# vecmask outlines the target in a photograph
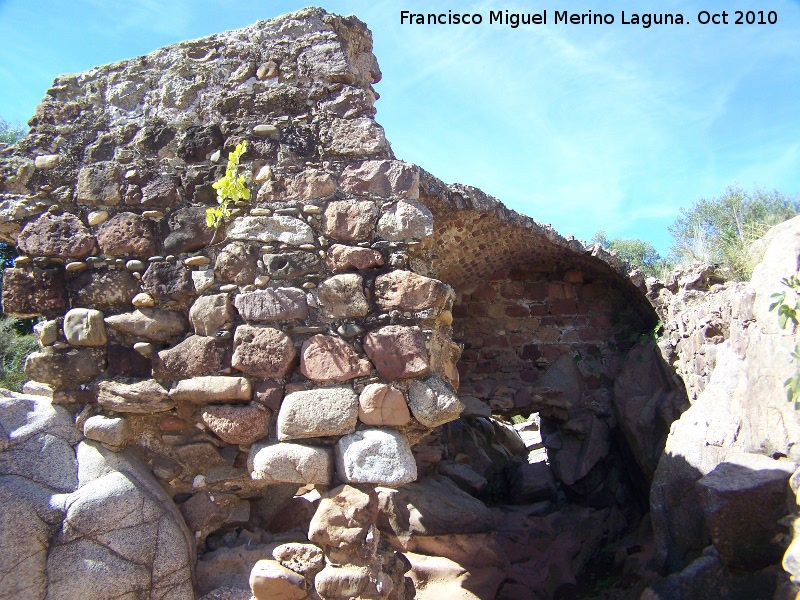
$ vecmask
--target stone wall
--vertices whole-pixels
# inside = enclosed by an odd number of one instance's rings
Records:
[[[518,466],[506,446],[523,455],[527,448],[514,429],[486,420],[488,412],[541,414],[541,450],[528,475],[547,485],[519,496],[545,498],[550,512],[569,495],[592,508],[580,511],[598,527],[580,527],[580,544],[563,543],[556,563],[575,565],[547,583],[556,594],[608,539],[639,523],[627,480],[637,476],[624,459],[629,450],[617,427],[618,406],[631,396],[613,388],[625,365],[637,377],[626,352],[658,322],[642,284],[616,257],[520,215],[473,187],[445,184],[415,165],[396,159],[375,117],[373,84],[380,78],[369,31],[360,21],[309,9],[249,27],[164,48],[143,57],[57,78],[30,122],[31,130],[16,146],[0,148],[0,239],[17,247],[21,255],[4,275],[3,309],[9,315],[45,317],[36,327],[41,348],[27,359],[28,391],[48,395],[71,414],[80,433],[108,457],[122,450],[142,461],[178,507],[202,558],[197,571],[214,582],[222,544],[232,530],[259,545],[258,531],[306,526],[302,547],[274,551],[277,558],[255,569],[250,583],[258,598],[286,592],[290,597],[410,597],[408,565],[381,536],[410,541],[402,526],[406,495],[429,494],[417,524],[425,540],[442,498],[459,498],[467,515],[481,508],[482,519],[463,518],[466,533],[486,535],[493,524],[488,508],[459,489],[485,489],[487,474]],[[217,205],[213,183],[223,177],[229,152],[246,140],[241,166],[253,198],[237,204],[225,225],[216,230],[205,224],[206,209]],[[296,492],[329,492],[313,506]],[[660,441],[648,445],[648,461],[661,453]],[[518,573],[506,582],[513,588],[527,581]],[[555,541],[562,531],[538,524]],[[424,482],[420,466],[440,479]],[[438,438],[450,437],[446,451],[436,447]],[[443,524],[434,535],[452,533]]]

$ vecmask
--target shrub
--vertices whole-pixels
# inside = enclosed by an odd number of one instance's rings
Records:
[[[21,336],[16,329],[17,320],[3,316],[0,320],[0,376],[0,386],[14,391],[21,391],[22,385],[26,380],[23,370],[25,358],[38,347],[35,335],[28,333]]]

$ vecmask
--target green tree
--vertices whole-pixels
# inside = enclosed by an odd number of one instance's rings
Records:
[[[800,213],[800,198],[787,196],[778,191],[768,192],[758,189],[751,193],[737,186],[730,186],[719,198],[701,199],[688,208],[681,209],[680,215],[668,229],[673,239],[672,253],[679,262],[709,262],[719,265],[722,273],[730,279],[748,280],[755,265],[761,259],[752,252],[753,242],[761,238],[771,227]]]
[[[1,116],[0,117],[0,143],[14,144],[25,135],[26,131],[22,125],[18,123],[11,123]]]
[[[609,251],[616,250],[621,259],[638,268],[647,276],[660,277],[666,269],[672,268],[669,262],[659,254],[655,247],[649,242],[634,238],[630,239],[615,238],[609,239],[604,230],[600,230],[592,237],[592,243],[598,243]]]

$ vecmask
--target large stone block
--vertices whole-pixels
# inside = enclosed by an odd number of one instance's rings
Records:
[[[223,376],[200,376],[190,379],[182,380],[173,385],[169,392],[170,398],[176,401],[187,401],[197,404],[220,403],[250,401],[252,394],[252,390],[249,380],[243,377]]]
[[[362,276],[357,274],[340,274],[329,278],[319,284],[318,289],[318,299],[320,305],[327,316],[333,318],[342,318],[363,317],[369,313],[370,307],[364,292],[364,284]]]
[[[358,417],[358,397],[350,387],[334,387],[304,391],[293,392],[286,395],[280,409],[277,422],[278,439],[282,441],[294,439],[340,435],[354,432]]]
[[[102,162],[81,168],[78,174],[75,198],[77,203],[92,206],[102,205],[109,206],[116,206],[121,201],[120,188],[121,174],[113,163],[107,162]]]
[[[410,241],[416,239],[423,239],[433,234],[434,228],[433,216],[429,209],[419,202],[412,200],[404,200],[397,203],[394,207],[383,214],[377,224],[378,237],[392,241]]]
[[[361,270],[383,265],[384,261],[382,254],[376,250],[339,244],[332,244],[327,252],[326,259],[326,267],[332,271],[336,272],[350,270]]]
[[[271,288],[237,295],[234,300],[235,307],[245,321],[277,321],[306,319],[308,312],[308,308],[305,291],[298,288]]]
[[[244,406],[236,405],[228,405],[210,406],[203,410],[202,419],[206,426],[227,444],[249,445],[268,435],[272,412],[260,404],[254,402]]]
[[[294,483],[300,485],[310,484],[326,486],[330,484],[333,471],[332,451],[328,448],[281,442],[268,444],[256,444],[252,446],[248,458],[248,466],[252,479],[268,484],[283,483]]]
[[[170,410],[176,405],[169,397],[167,390],[155,380],[150,379],[132,383],[127,383],[115,381],[102,381],[97,384],[97,402],[106,409],[123,413],[137,413],[146,414]]]
[[[249,580],[252,593],[256,600],[301,600],[307,596],[305,577],[283,566],[275,560],[263,559],[256,563],[251,571]]]
[[[383,379],[393,380],[424,375],[428,373],[430,368],[425,335],[419,327],[413,326],[389,325],[378,329],[367,334],[364,339],[364,349]]]
[[[280,330],[270,327],[246,325],[240,325],[236,330],[234,336],[234,351],[231,366],[243,372],[257,377],[272,378],[282,378],[287,376],[295,366],[296,353],[291,339]]]
[[[89,255],[95,247],[95,239],[89,231],[77,217],[69,213],[64,213],[57,215],[48,212],[43,214],[22,228],[18,238],[19,249],[24,253],[33,256],[59,257],[65,259],[81,259]]]
[[[3,312],[8,315],[19,318],[26,318],[43,315],[48,316],[54,316],[62,314],[67,305],[67,296],[63,269],[42,269],[6,268],[3,273],[2,300]]]
[[[57,350],[48,346],[41,351],[32,353],[27,357],[24,368],[26,376],[30,379],[47,384],[54,388],[67,387],[75,387],[82,384],[87,383],[99,375],[106,367],[106,356],[103,350],[95,348],[73,348],[66,350]]]
[[[293,251],[291,252],[283,252],[279,254],[264,254],[263,259],[264,267],[271,278],[276,279],[291,279],[305,275],[319,272],[320,260],[319,256],[311,252],[299,251]]]
[[[389,429],[376,429],[360,430],[342,437],[336,444],[335,455],[337,474],[343,480],[349,483],[360,483],[391,487],[396,487],[415,481],[417,477],[417,466],[408,440],[402,433]]]
[[[350,485],[342,485],[332,490],[320,499],[319,506],[310,523],[308,536],[310,541],[325,548],[352,549],[364,544],[371,527],[376,523],[378,516],[378,499],[375,491],[363,491]]]
[[[336,188],[336,183],[333,177],[327,172],[317,169],[307,169],[298,174],[287,177],[285,182],[287,197],[292,198],[303,199],[305,200],[325,197],[333,194]]]
[[[196,251],[206,247],[214,240],[219,241],[225,238],[221,232],[207,226],[206,221],[206,208],[201,206],[191,206],[174,211],[163,221],[162,232],[164,249],[165,253],[177,254]]]
[[[443,282],[408,271],[396,270],[376,277],[375,286],[376,303],[384,310],[397,309],[404,311],[417,311],[444,307],[447,299],[447,287]]]
[[[175,337],[182,335],[188,331],[189,325],[188,321],[182,313],[176,311],[153,308],[142,308],[135,311],[106,317],[105,322],[108,327],[123,334],[129,335],[136,338],[159,342],[166,342]]]
[[[376,221],[378,217],[378,209],[374,202],[363,200],[343,200],[329,203],[324,212],[322,223],[324,233],[335,240],[344,241],[361,241],[372,237]]]
[[[321,382],[343,382],[357,377],[369,375],[372,366],[369,361],[360,357],[351,345],[337,337],[318,334],[310,338],[302,344],[300,371],[311,380]]]
[[[75,278],[70,278],[67,285],[72,306],[88,307],[102,310],[129,307],[132,300],[141,290],[139,283],[127,270],[117,269],[92,269],[78,274]]]
[[[74,346],[104,346],[107,341],[103,317],[103,313],[97,310],[80,308],[75,308],[67,312],[64,318],[63,329],[67,342]]]
[[[302,244],[310,244],[314,242],[314,233],[310,226],[301,220],[296,218],[282,215],[260,216],[238,218],[232,222],[228,230],[228,238],[236,240],[254,241],[267,243],[272,242],[280,242],[290,245],[298,246]]]
[[[189,320],[197,335],[212,336],[219,331],[231,327],[236,317],[236,312],[227,293],[199,297],[192,305],[189,314]]]
[[[214,271],[218,278],[223,281],[231,281],[239,285],[245,285],[252,284],[258,273],[257,264],[260,257],[260,246],[252,243],[236,242],[226,245],[216,259]]]
[[[359,395],[359,420],[366,425],[401,427],[407,425],[412,420],[403,392],[397,389],[380,383],[374,383],[366,386]]]
[[[464,407],[456,395],[439,377],[434,376],[423,381],[419,380],[412,382],[409,391],[408,405],[414,417],[424,426],[433,428],[458,418]]]
[[[224,349],[218,347],[215,338],[195,335],[189,337],[172,347],[158,352],[153,358],[153,374],[156,379],[165,380],[184,378],[212,373],[220,368],[222,364],[222,354]]]
[[[401,161],[391,160],[369,160],[357,165],[350,165],[345,168],[340,178],[340,187],[344,191],[359,195],[374,195],[384,197],[397,197],[414,199],[419,197],[419,168],[415,165]]]
[[[130,212],[124,212],[117,214],[100,226],[97,233],[97,239],[101,252],[108,256],[127,256],[145,258],[154,255],[157,251],[155,226],[152,221]]]
[[[707,527],[714,545],[717,549],[722,563],[729,568],[755,571],[780,561],[785,549],[782,544],[776,543],[784,529],[778,522],[794,508],[787,503],[787,496],[790,492],[789,481],[797,466],[795,462],[776,460],[762,455],[741,453],[732,455],[696,483]]]
[[[165,261],[151,263],[142,277],[142,282],[145,289],[157,300],[174,300],[180,302],[190,299],[195,293],[191,271],[180,262],[172,262]]]

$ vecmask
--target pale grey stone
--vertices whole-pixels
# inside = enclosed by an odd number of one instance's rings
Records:
[[[406,436],[396,430],[375,428],[360,430],[352,434],[343,436],[336,444],[335,455],[337,474],[344,481],[350,483],[365,483],[382,486],[395,487],[409,483],[417,479],[417,466]]]
[[[422,239],[433,234],[433,216],[430,210],[418,201],[410,200],[401,200],[392,208],[383,214],[379,220],[377,226],[378,237],[392,241],[408,241],[414,239]]]
[[[102,312],[98,310],[81,308],[74,308],[67,312],[64,318],[63,329],[67,342],[75,346],[101,346],[105,345],[107,341]]]
[[[423,381],[417,380],[412,383],[409,390],[408,404],[414,417],[424,426],[433,428],[458,418],[465,407],[446,383],[438,377],[435,376]]]
[[[128,334],[135,337],[156,342],[167,342],[172,338],[184,334],[188,329],[189,323],[184,315],[176,311],[153,308],[141,308],[135,311],[111,316],[105,318],[105,325],[121,333]]]
[[[46,321],[42,321],[34,325],[33,329],[40,347],[50,346],[57,341],[59,330],[59,325],[57,320],[48,320]]]
[[[103,415],[94,415],[85,421],[83,427],[84,435],[88,438],[112,446],[122,446],[131,439],[133,433],[129,423],[125,418],[119,417],[111,417]]]
[[[333,466],[332,451],[328,448],[309,446],[292,443],[274,443],[272,444],[254,444],[251,448],[248,458],[248,466],[252,479],[268,484],[285,483],[329,485],[331,480]]]
[[[314,233],[310,226],[300,219],[281,215],[244,217],[234,220],[228,229],[228,238],[234,240],[257,241],[267,243],[276,241],[296,246],[303,244],[309,244],[314,242]]]
[[[333,318],[345,318],[366,316],[369,312],[370,307],[364,292],[363,278],[360,274],[351,273],[336,275],[327,279],[319,284],[318,291],[318,300],[326,315]]]
[[[284,399],[279,412],[277,424],[279,440],[283,440],[347,434],[355,430],[358,416],[358,396],[350,387],[332,387],[289,393]]]
[[[305,292],[298,288],[271,288],[237,295],[234,300],[235,307],[245,321],[276,321],[305,319],[308,313],[308,307]]]

